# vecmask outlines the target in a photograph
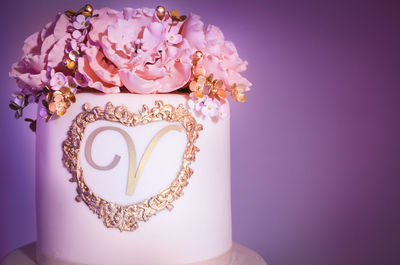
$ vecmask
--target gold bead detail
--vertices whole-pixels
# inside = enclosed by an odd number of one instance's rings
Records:
[[[172,10],[170,14],[172,18],[173,17],[179,17],[179,11],[174,9],[175,10]]]
[[[85,7],[85,11],[91,14],[93,14],[93,10],[94,11],[92,6],[90,4],[86,4]]]
[[[64,64],[68,69],[73,70],[75,69],[76,65],[75,61],[74,61],[70,59],[66,59],[64,62]]]
[[[198,61],[202,59],[203,55],[203,53],[201,51],[197,50],[193,55],[193,64],[196,65]]]
[[[196,57],[194,58],[201,59],[203,57],[203,53],[202,52],[198,50],[199,51],[196,51],[194,55]]]
[[[161,6],[157,6],[156,9],[156,13],[157,17],[161,20],[165,17],[166,11],[164,7],[160,5]]]

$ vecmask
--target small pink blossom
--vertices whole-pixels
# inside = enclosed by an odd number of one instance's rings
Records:
[[[83,31],[79,30],[74,30],[72,33],[72,37],[78,42],[76,43],[80,43],[84,41],[88,32],[86,28]]]
[[[51,78],[50,83],[51,89],[54,90],[59,90],[67,84],[67,79],[65,75],[61,72],[56,72]]]
[[[73,27],[78,30],[86,28],[88,25],[88,21],[89,21],[85,16],[80,14],[81,15],[79,15],[74,18]]]
[[[214,117],[218,114],[218,110],[220,105],[220,102],[217,100],[211,98],[207,98],[204,102],[204,104],[201,109],[201,113],[206,116]]]
[[[222,103],[218,109],[218,114],[219,118],[223,119],[221,120],[225,120],[229,119],[230,115],[228,103],[224,103],[223,105]]]
[[[172,44],[177,44],[181,42],[182,40],[182,35],[179,34],[179,27],[175,26],[168,31],[167,30],[166,37],[167,41]]]
[[[72,37],[75,39],[79,39],[82,35],[82,32],[79,30],[74,30],[72,33]]]
[[[204,106],[204,102],[208,99],[207,95],[204,95],[201,99],[200,97],[196,97],[194,92],[192,92],[191,94],[190,92],[190,97],[188,101],[188,107],[198,112],[200,112],[203,106]]]

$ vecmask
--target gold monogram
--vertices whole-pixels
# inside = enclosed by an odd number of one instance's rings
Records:
[[[127,195],[133,195],[137,183],[145,165],[147,160],[151,153],[154,148],[160,139],[168,132],[174,130],[182,132],[184,128],[180,125],[168,125],[159,131],[152,139],[146,149],[139,164],[139,166],[135,174],[136,164],[136,149],[133,141],[127,132],[117,127],[107,126],[102,127],[98,128],[92,132],[89,136],[85,146],[85,156],[90,166],[96,169],[101,170],[110,170],[117,166],[121,158],[119,155],[115,155],[114,158],[110,164],[106,166],[100,166],[93,161],[92,154],[92,148],[93,142],[97,135],[102,132],[108,130],[115,131],[121,134],[124,138],[127,144],[128,149],[129,161],[128,182],[126,192]]]
[[[102,219],[105,226],[109,228],[117,228],[121,231],[133,231],[138,228],[138,221],[146,221],[160,211],[167,209],[172,210],[174,201],[183,195],[183,190],[188,184],[188,180],[194,172],[190,167],[191,163],[195,161],[196,153],[200,150],[194,145],[203,126],[198,124],[190,112],[181,105],[176,108],[171,105],[166,105],[161,101],[156,101],[155,106],[151,110],[145,104],[139,114],[132,114],[123,106],[114,107],[110,102],[106,104],[105,110],[98,107],[91,109],[88,104],[83,105],[83,111],[74,120],[68,132],[68,137],[63,143],[63,160],[64,164],[73,177],[69,180],[77,183],[77,201],[83,201],[98,217]],[[127,194],[133,194],[138,179],[151,152],[163,135],[172,130],[185,131],[187,138],[187,143],[179,172],[170,185],[157,194],[143,201],[127,205],[122,205],[107,201],[97,195],[86,185],[79,159],[79,152],[87,125],[99,120],[118,122],[129,127],[145,124],[162,120],[179,124],[169,125],[158,132],[149,143],[136,171],[136,151],[132,140],[125,131],[116,127],[108,126],[96,129],[88,138],[87,143],[89,147],[85,149],[85,155],[90,165],[99,170],[107,170],[116,166],[120,160],[120,156],[115,156],[112,162],[105,166],[98,166],[91,158],[91,146],[95,138],[103,130],[113,130],[121,133],[128,145],[130,162],[128,178]]]

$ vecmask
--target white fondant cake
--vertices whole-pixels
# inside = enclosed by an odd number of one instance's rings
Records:
[[[247,62],[240,58],[233,43],[226,40],[218,27],[211,25],[205,26],[196,14],[183,15],[174,9],[169,11],[164,7],[115,10],[108,8],[95,9],[88,4],[76,11],[68,10],[59,14],[39,32],[34,33],[25,40],[22,59],[12,66],[10,76],[16,79],[19,88],[9,106],[14,111],[17,119],[22,117],[24,109],[32,103],[39,103],[37,120],[28,118],[30,130],[37,132],[36,175],[37,217],[37,261],[39,265],[229,265],[232,255],[230,188],[230,137],[228,96],[238,102],[244,102],[251,83],[240,74],[247,68]]]
[[[37,257],[40,265],[71,264],[105,265],[114,264],[122,265],[141,264],[151,265],[188,264],[205,261],[218,262],[205,264],[229,264],[229,255],[223,255],[230,251],[232,244],[231,231],[230,182],[230,136],[229,120],[214,121],[209,117],[194,117],[204,127],[195,143],[200,150],[196,155],[196,159],[191,165],[193,172],[188,184],[183,191],[184,195],[173,202],[174,207],[171,211],[162,210],[145,222],[139,222],[136,231],[121,231],[116,228],[108,228],[98,216],[90,210],[85,202],[76,202],[77,183],[68,181],[72,176],[63,163],[63,144],[67,137],[67,133],[77,115],[82,112],[82,105],[89,103],[91,108],[98,106],[103,109],[109,101],[115,106],[125,106],[129,112],[138,114],[144,104],[152,108],[156,100],[160,100],[177,108],[181,104],[187,109],[187,95],[179,94],[158,94],[154,95],[81,93],[64,116],[49,122],[39,119],[37,125],[37,168],[36,175],[37,213]],[[88,160],[89,156],[84,153],[89,137],[96,129],[108,126],[121,129],[127,133],[135,146],[137,162],[142,158],[149,143],[159,130],[175,122],[162,120],[131,127],[112,121],[99,120],[88,124],[85,130],[79,152],[79,161],[87,186],[97,195],[107,201],[122,205],[137,203],[158,193],[173,181],[180,169],[188,138],[183,131],[170,131],[160,138],[145,162],[133,195],[126,194],[129,166],[129,152],[126,140],[120,132],[106,129],[96,135],[89,149],[93,162],[99,166],[107,166],[117,156],[121,157],[118,162],[112,169],[97,169],[92,167]]]

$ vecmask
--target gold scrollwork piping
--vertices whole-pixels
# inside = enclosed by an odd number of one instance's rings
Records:
[[[63,161],[65,166],[72,175],[71,181],[77,183],[77,193],[76,200],[84,202],[99,218],[103,220],[104,225],[109,228],[117,228],[121,231],[135,231],[138,227],[138,221],[146,221],[159,212],[166,209],[172,210],[174,201],[183,195],[183,190],[188,184],[188,180],[194,172],[190,167],[191,163],[195,160],[199,148],[194,145],[202,129],[202,125],[197,123],[195,119],[186,108],[180,105],[176,108],[171,105],[166,105],[161,101],[156,101],[155,106],[151,109],[145,104],[139,114],[132,114],[123,106],[114,107],[109,101],[104,109],[97,107],[90,109],[88,104],[83,104],[83,112],[77,115],[69,129],[67,138],[63,143]],[[164,120],[170,122],[177,122],[181,125],[174,125],[181,127],[186,132],[188,141],[187,142],[180,169],[176,177],[169,186],[157,194],[147,199],[137,203],[126,205],[122,205],[104,200],[96,194],[87,185],[85,181],[79,159],[79,152],[87,125],[99,120],[103,120],[117,122],[129,127],[141,125],[151,122]],[[138,169],[136,173],[140,175],[139,169],[143,167],[148,156],[151,152],[157,142],[164,134],[170,130],[179,130],[178,127],[173,127],[167,126],[154,136],[147,149],[141,161]],[[105,168],[109,167],[119,158],[114,158],[113,162]]]

